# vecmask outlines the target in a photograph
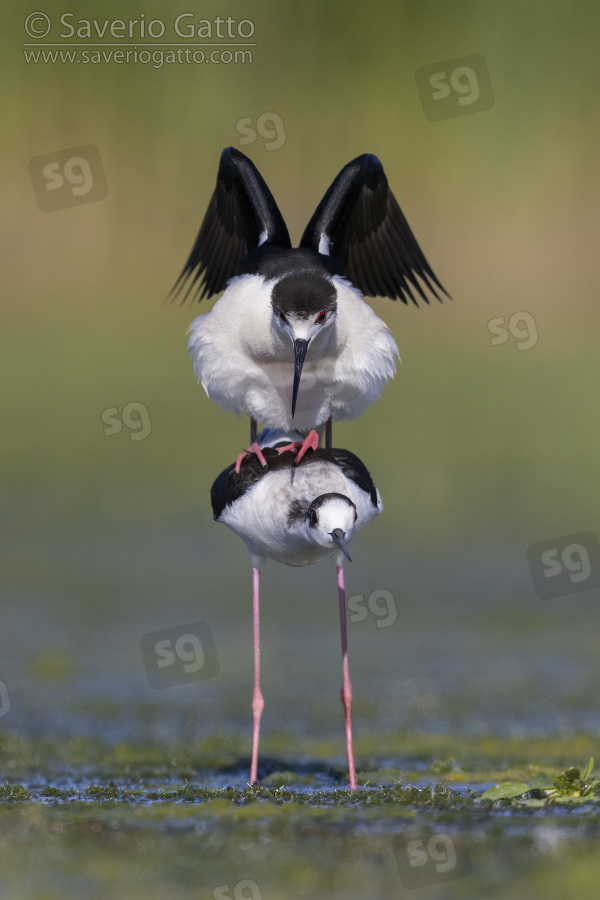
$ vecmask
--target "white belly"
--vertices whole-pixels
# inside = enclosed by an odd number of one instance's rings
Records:
[[[295,469],[286,469],[271,473],[254,485],[240,498],[222,512],[219,521],[227,525],[244,541],[251,554],[291,566],[307,566],[339,553],[338,547],[327,547],[307,538],[300,526],[289,525],[288,518],[291,499],[309,504],[320,494],[334,492],[346,495],[354,502],[358,512],[357,529],[364,527],[381,509],[381,501],[378,497],[378,508],[373,507],[368,496],[362,491],[333,464],[321,462]]]
[[[274,341],[270,338],[271,318],[270,303],[259,307],[248,317],[248,305],[240,311],[236,293],[237,286],[234,281],[209,313],[197,318],[190,327],[189,351],[198,377],[207,395],[225,410],[245,413],[270,428],[293,429],[304,433],[325,423],[329,418],[348,419],[361,415],[380,395],[386,382],[394,375],[397,347],[386,326],[350,288],[338,289],[338,318],[322,341],[316,340],[309,346],[302,373],[294,419],[291,412],[294,373],[293,346]]]

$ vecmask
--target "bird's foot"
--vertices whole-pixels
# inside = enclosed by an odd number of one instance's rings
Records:
[[[296,457],[294,461],[294,465],[298,465],[308,449],[317,450],[319,443],[319,436],[317,431],[313,429],[302,442],[294,442],[277,449],[280,454],[290,450],[296,453]]]
[[[268,469],[268,465],[263,454],[261,449],[257,443],[252,443],[248,449],[239,454],[236,461],[235,468],[235,472],[239,473],[242,461],[248,454],[255,454],[264,469]]]

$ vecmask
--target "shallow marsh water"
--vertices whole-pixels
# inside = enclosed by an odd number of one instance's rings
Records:
[[[471,900],[593,900],[600,896],[598,804],[537,809],[478,799],[488,785],[600,760],[598,569],[592,560],[593,588],[541,598],[534,589],[527,550],[540,542],[600,532],[598,516],[598,190],[597,64],[600,11],[595,3],[389,3],[385,15],[352,0],[254,5],[229,0],[226,10],[208,2],[193,15],[253,18],[257,44],[252,65],[28,65],[20,55],[26,11],[6,4],[3,50],[3,279],[0,520],[0,900],[301,900]],[[348,568],[349,641],[360,792],[347,793],[335,576],[326,564],[302,573],[270,566],[264,572],[262,598],[263,735],[258,787],[248,789],[252,657],[249,560],[234,536],[210,522],[209,484],[247,443],[247,423],[214,409],[195,382],[184,344],[189,321],[210,307],[163,305],[201,221],[222,148],[240,141],[239,123],[266,121],[286,137],[277,148],[260,137],[244,148],[267,178],[296,242],[333,175],[358,153],[376,152],[426,255],[454,299],[428,309],[371,301],[396,336],[403,362],[394,381],[358,422],[335,425],[334,440],[363,457],[383,495],[384,513],[354,543]],[[101,200],[44,213],[38,206],[28,162],[92,143],[102,159],[109,193]],[[210,627],[219,668],[212,676],[157,690],[149,681],[141,644],[145,636],[201,622]],[[491,107],[433,123],[424,115],[416,72],[432,65],[462,78],[465,52],[485,62],[496,100]],[[148,433],[103,430],[131,403],[142,404]],[[122,18],[124,4],[88,1],[73,16]],[[175,9],[161,0],[149,0],[143,11],[172,25]],[[64,3],[46,0],[43,8],[57,34]]]
[[[483,790],[504,779],[529,782],[541,770],[554,774],[599,754],[598,745],[596,642],[588,623],[596,598],[563,599],[532,613],[531,588],[509,557],[442,558],[422,568],[414,555],[403,574],[408,587],[401,595],[397,570],[382,563],[378,544],[356,543],[358,565],[348,568],[349,594],[368,593],[370,587],[388,585],[397,605],[398,619],[381,629],[374,614],[349,626],[359,793],[347,791],[334,576],[326,564],[301,574],[272,566],[263,576],[263,690],[266,700],[258,786],[248,788],[252,662],[247,567],[223,573],[214,529],[205,531],[199,547],[192,518],[166,533],[139,525],[134,538],[88,526],[87,534],[55,529],[38,550],[25,578],[30,590],[4,603],[3,674],[13,706],[3,719],[0,746],[0,895],[18,900],[90,897],[169,898],[316,898],[459,897],[561,898],[597,896],[596,864],[600,817],[596,804],[531,810],[509,801],[480,801]],[[209,621],[220,665],[218,675],[157,691],[148,683],[139,639],[163,626]],[[63,562],[51,591],[42,586],[54,556]],[[426,862],[415,876],[407,846],[421,848]],[[18,557],[18,536],[7,534],[8,556]]]
[[[360,898],[400,897],[413,888],[415,897],[546,897],[597,896],[597,847],[600,836],[600,812],[594,803],[572,808],[523,809],[508,801],[487,802],[479,799],[484,788],[497,780],[531,778],[539,768],[558,773],[570,753],[587,754],[595,741],[589,737],[501,741],[487,737],[468,742],[449,736],[442,738],[394,735],[382,740],[388,759],[375,756],[377,740],[358,741],[359,781],[369,783],[354,794],[343,788],[344,765],[326,762],[332,747],[282,735],[265,741],[263,764],[270,772],[253,789],[246,786],[248,758],[235,753],[235,741],[213,740],[175,748],[116,746],[75,739],[59,743],[4,739],[0,751],[9,782],[1,791],[0,885],[6,897],[206,897],[233,896],[259,898]],[[416,843],[433,855],[415,877],[407,847]],[[433,758],[453,750],[454,757]]]

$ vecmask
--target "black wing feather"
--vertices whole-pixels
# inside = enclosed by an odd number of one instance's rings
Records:
[[[400,299],[406,304],[409,300],[418,305],[412,290],[417,292],[425,302],[430,303],[422,285],[441,301],[437,288],[449,297],[428,263],[391,190],[379,159],[371,154],[363,154],[345,166],[327,191],[305,230],[300,245],[318,251],[323,235],[329,239],[329,254],[341,262],[350,281],[366,295]]]
[[[236,501],[251,487],[259,481],[267,474],[280,468],[289,467],[295,458],[295,454],[291,452],[280,453],[274,448],[269,447],[262,450],[264,458],[268,465],[268,469],[263,469],[258,457],[253,453],[248,453],[241,462],[240,471],[236,473],[234,463],[227,467],[217,478],[211,488],[211,501],[214,519],[218,520],[226,507]]]
[[[235,473],[235,463],[228,466],[217,478],[211,487],[211,501],[214,519],[218,520],[226,507],[232,504],[270,472],[291,467],[295,461],[296,454],[290,450],[280,454],[277,449],[268,447],[262,450],[268,469],[263,469],[256,455],[252,453],[247,454],[242,460],[239,473]],[[377,493],[376,488],[368,470],[362,461],[350,451],[336,448],[332,449],[317,448],[308,451],[299,463],[299,468],[321,461],[331,462],[341,468],[342,472],[362,490],[369,495],[373,506],[377,509]]]
[[[195,242],[172,292],[172,299],[177,298],[189,278],[189,284],[182,299],[184,303],[191,292],[195,292],[198,300],[211,296],[223,290],[228,280],[237,274],[242,260],[259,246],[260,235],[264,232],[267,236],[262,244],[287,248],[291,247],[288,230],[268,186],[250,159],[232,146],[222,152],[216,186]]]
[[[263,470],[258,458],[253,454],[249,454],[243,459],[240,472],[236,473],[235,468],[235,462],[222,471],[211,487],[211,502],[214,519],[218,520],[226,507],[238,499],[253,485],[259,481],[269,470]],[[267,459],[267,451],[265,450],[264,454]]]
[[[333,448],[328,450],[323,450],[323,453],[329,454],[331,461],[335,462],[342,470],[343,474],[351,480],[362,490],[369,495],[373,506],[377,509],[377,492],[376,487],[367,468],[361,460],[354,454],[346,449]]]

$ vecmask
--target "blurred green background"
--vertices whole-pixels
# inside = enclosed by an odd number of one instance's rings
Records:
[[[295,243],[335,173],[359,152],[376,153],[422,248],[454,300],[418,309],[379,299],[370,302],[395,333],[403,364],[381,398],[360,420],[335,426],[335,441],[363,457],[383,495],[385,513],[355,540],[347,578],[349,595],[390,590],[399,614],[393,626],[378,629],[375,616],[349,627],[357,741],[378,729],[507,734],[598,728],[598,589],[542,600],[534,592],[526,554],[530,544],[584,531],[598,532],[599,389],[597,224],[599,211],[598,104],[600,9],[593,2],[412,2],[194,3],[179,7],[149,0],[142,7],[106,2],[78,2],[75,19],[162,18],[169,38],[176,15],[190,10],[198,20],[229,16],[254,22],[251,64],[26,64],[23,54],[25,7],[9,4],[2,9],[3,180],[2,400],[3,592],[0,670],[13,704],[0,727],[32,735],[102,735],[111,739],[176,741],[220,732],[250,737],[251,658],[250,567],[244,545],[210,516],[209,485],[247,442],[248,423],[212,406],[197,383],[186,351],[186,327],[208,304],[182,307],[163,303],[186,258],[214,187],[220,151],[231,143],[253,158],[279,203]],[[270,564],[263,577],[264,730],[336,737],[343,762],[337,605],[331,564],[298,571]],[[148,685],[139,646],[143,634],[199,620],[211,624],[221,668],[219,677],[160,692]],[[98,147],[109,189],[104,199],[51,212],[38,209],[28,166],[30,159],[88,144]],[[432,123],[425,117],[414,74],[420,67],[481,53],[495,94],[490,108]],[[127,430],[105,436],[101,412],[136,401],[147,407],[152,434],[132,441]],[[493,347],[488,321],[525,312],[539,340],[524,351],[515,338]],[[282,146],[270,150],[262,137],[242,146],[236,122],[274,112],[286,132]],[[65,6],[43,3],[56,35]]]
[[[45,659],[61,689],[59,708],[120,668],[117,696],[132,679],[147,701],[177,705],[186,688],[158,695],[144,684],[138,641],[145,632],[205,618],[214,629],[223,672],[207,693],[249,697],[241,677],[250,672],[249,566],[244,545],[212,521],[207,493],[214,478],[247,442],[247,422],[218,410],[197,385],[186,350],[185,329],[208,304],[181,307],[163,302],[184,262],[213,189],[221,148],[240,143],[239,120],[275,112],[279,147],[269,151],[267,139],[241,145],[268,180],[296,241],[334,174],[359,152],[376,152],[422,247],[454,300],[418,309],[379,299],[370,302],[394,330],[403,364],[380,400],[358,421],[337,425],[335,440],[364,458],[384,498],[385,512],[356,542],[349,593],[388,589],[400,612],[395,626],[377,630],[375,618],[354,629],[353,640],[365,643],[352,661],[367,706],[368,673],[388,685],[411,676],[409,627],[418,631],[420,665],[428,666],[427,645],[452,625],[483,627],[482,637],[505,625],[511,642],[524,639],[539,656],[538,628],[564,629],[583,645],[597,638],[597,591],[541,600],[534,593],[525,553],[531,543],[598,528],[597,323],[598,118],[595,91],[600,13],[593,3],[400,3],[393,9],[334,2],[287,6],[207,3],[191,10],[199,20],[228,15],[255,23],[251,64],[25,64],[22,9],[4,8],[3,291],[2,361],[5,368],[2,453],[7,583],[4,679],[17,698],[37,672],[46,690]],[[287,664],[302,680],[308,655],[337,674],[335,587],[330,565],[297,572],[270,564],[264,579],[265,676],[285,695],[279,672]],[[48,213],[39,210],[27,165],[32,158],[87,144],[98,146],[109,190],[105,199]],[[496,100],[490,109],[432,123],[424,115],[414,74],[419,67],[475,53],[485,58]],[[101,411],[136,401],[147,407],[152,432],[145,440],[130,440],[128,429],[106,436]],[[521,351],[515,338],[493,347],[488,320],[526,312],[536,345]],[[79,4],[73,19],[135,18],[139,11],[94,2]],[[169,41],[177,9],[149,2],[144,16],[165,21]],[[63,6],[45,4],[56,37]],[[9,722],[22,725],[16,701]]]

